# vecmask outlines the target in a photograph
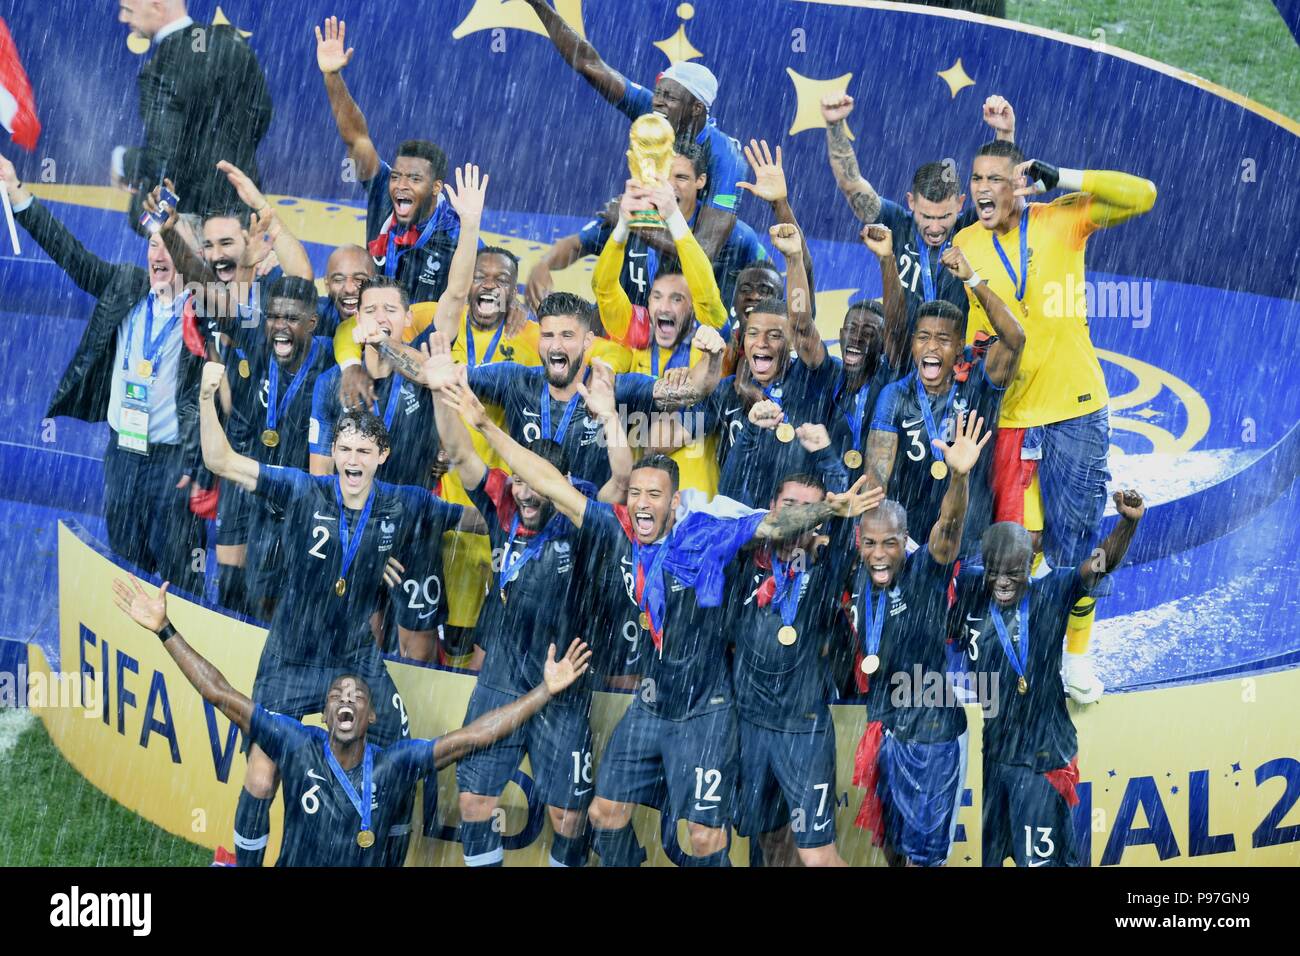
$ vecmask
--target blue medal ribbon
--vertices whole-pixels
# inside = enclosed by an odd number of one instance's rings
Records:
[[[547,542],[555,536],[557,523],[552,520],[527,542],[516,558],[512,561],[511,556],[521,523],[517,513],[512,519],[509,538],[502,559],[502,566],[498,576],[499,591],[504,594],[507,585],[517,577],[528,562],[540,555]]]
[[[398,264],[398,256],[396,252],[396,237],[393,231],[396,225],[395,214],[386,237],[386,249],[384,265],[384,274],[391,278],[396,276]],[[421,231],[419,237],[415,243],[405,248],[404,251],[409,253],[426,245],[434,233],[437,216],[436,217],[437,207]]]
[[[268,399],[266,415],[266,427],[272,430],[276,429],[278,423],[301,388],[309,371],[313,364],[319,347],[319,339],[313,338],[310,349],[293,378],[285,394],[283,401],[277,402],[279,388],[280,366],[272,360],[268,375]],[[237,349],[242,359],[244,354]]]
[[[326,762],[349,800],[360,815],[361,831],[371,831],[371,808],[373,792],[373,748],[366,744],[363,761],[363,774],[362,791],[359,795],[347,775],[333,754],[327,737],[323,745]]]
[[[665,367],[665,371],[675,368],[688,366],[691,352],[691,334],[684,334],[681,341],[674,348]],[[651,375],[656,378],[660,376],[660,348],[654,340],[652,327],[650,344],[651,356]]]
[[[662,575],[662,569],[668,555],[669,544],[666,540],[657,545],[646,547],[657,547],[647,573],[643,560],[644,548],[633,539],[634,558],[638,569],[642,575],[642,586],[637,602],[640,609],[648,615],[651,625],[650,630],[655,644],[662,655],[662,635],[666,609],[665,592]]]
[[[865,413],[865,406],[871,390],[865,381],[854,397],[851,411],[845,411],[845,417],[851,431],[851,445],[854,450],[861,452],[861,431]]]
[[[391,431],[391,427],[395,414],[398,399],[402,391],[402,381],[396,372],[390,374],[390,389],[383,414],[385,429]],[[373,413],[378,417],[380,413],[376,402],[372,407]]]
[[[158,357],[167,339],[181,320],[186,296],[182,296],[172,303],[172,314],[165,326],[156,338],[152,336],[155,304],[158,300],[153,293],[149,293],[145,305],[146,317],[142,342],[142,357],[150,363],[153,370],[152,378],[157,375]],[[128,371],[130,367],[129,357],[134,336],[135,321],[139,308],[131,312],[128,327],[128,338],[123,360],[122,371]]]
[[[914,373],[917,398],[927,431],[928,437],[932,440],[945,441],[944,436],[937,430],[928,395],[921,382],[919,370]],[[943,420],[947,420],[950,414],[958,383],[954,380],[944,405]],[[944,453],[930,444],[930,451],[937,461],[944,461]]]
[[[925,301],[932,301],[936,299],[936,284],[931,269],[928,247],[919,231],[915,229],[915,234],[917,243]],[[944,241],[939,251],[940,259],[951,243],[951,238]]]
[[[1006,625],[1002,617],[1001,611],[994,601],[990,600],[988,613],[992,620],[1003,650],[1019,678],[1024,679],[1029,653],[1029,593],[1027,589],[1017,612],[1018,617],[1019,635],[1022,653],[1018,656],[1010,639]]]
[[[789,565],[783,565],[778,556],[773,551],[771,558],[775,587],[775,591],[772,601],[772,606],[780,611],[783,625],[792,626],[796,618],[804,580],[807,575],[807,570],[802,570],[791,576]]]
[[[888,588],[882,588],[873,612],[871,602],[871,589],[870,572],[867,568],[867,578],[865,586],[865,594],[861,600],[861,606],[866,619],[863,634],[864,657],[879,656],[884,623],[887,616],[886,604],[888,595]]]
[[[1021,213],[1019,228],[1020,262],[1020,272],[1018,276],[1003,248],[996,233],[992,233],[992,239],[993,245],[1016,289],[1015,298],[1022,303],[1025,295],[1027,278],[1028,254],[1029,207],[1027,203]]]
[[[339,536],[343,549],[340,568],[340,579],[346,581],[348,572],[360,545],[377,492],[373,486],[358,519],[355,532],[350,532],[347,516],[347,510],[344,505],[341,490],[341,479],[336,479],[335,490],[336,503],[339,511]]]
[[[559,425],[553,435],[551,425],[551,399],[549,391],[549,384],[542,374],[539,404],[542,437],[562,444],[575,411],[578,402],[581,396],[577,392],[569,399]]]
[[[467,366],[471,368],[478,367],[479,363],[476,357],[476,344],[472,325],[467,316],[465,329],[466,339]],[[505,328],[506,322],[503,317],[490,342],[482,364],[488,364],[492,362]]]

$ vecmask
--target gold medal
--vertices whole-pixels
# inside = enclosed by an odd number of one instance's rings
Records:
[[[142,359],[137,362],[136,368],[137,374],[140,378],[147,379],[151,378],[153,373],[153,363],[147,359]]]
[[[500,589],[499,594],[500,600],[503,605],[506,605],[507,601],[507,597],[505,589]]]
[[[1018,694],[1024,695],[1028,692],[1028,684],[1026,679],[1023,675],[1018,678],[1017,687]]]
[[[346,592],[346,582],[344,578],[340,577],[336,582],[334,588],[336,595],[340,597],[344,596]]]
[[[264,445],[269,448],[274,448],[278,446],[279,442],[279,435],[276,430],[268,428],[263,431],[261,435],[261,440]]]
[[[1024,318],[1028,318],[1029,314],[1029,310],[1027,304],[1022,300],[1019,301],[1020,309]]]
[[[778,642],[784,646],[792,646],[797,640],[797,631],[793,626],[787,625],[780,628],[777,635]]]
[[[251,373],[249,363],[247,359],[241,359],[238,365],[238,372],[241,378],[248,379]]]
[[[948,475],[948,467],[945,462],[936,459],[932,464],[930,469],[932,477],[936,480],[942,480]]]
[[[863,673],[869,675],[877,671],[880,666],[880,659],[878,655],[872,654],[868,654],[862,659],[860,667]]]
[[[375,842],[375,834],[370,830],[362,830],[358,832],[356,840],[358,846],[364,849],[371,847]]]
[[[863,462],[863,457],[860,451],[856,449],[848,449],[843,456],[843,461],[846,467],[850,469],[856,469],[862,466]]]
[[[793,425],[787,422],[782,422],[776,429],[776,438],[783,443],[790,443],[795,437],[796,431]]]
[[[638,622],[641,629],[646,630],[651,630],[651,621],[648,612],[642,612],[639,617]]]

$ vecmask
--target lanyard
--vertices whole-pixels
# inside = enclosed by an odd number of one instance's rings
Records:
[[[925,301],[932,301],[936,299],[936,284],[931,271],[929,249],[918,229],[915,233],[917,243]],[[950,238],[944,241],[939,251],[940,259],[951,243]]]
[[[666,540],[658,545],[658,549],[651,562],[650,571],[646,573],[642,559],[643,548],[638,542],[633,542],[636,565],[636,594],[638,607],[643,611],[643,628],[648,623],[655,646],[662,653],[663,620],[656,620],[664,615],[665,609],[663,595],[662,569],[669,551],[669,544]],[[652,615],[652,605],[659,605]]]
[[[343,550],[341,561],[340,580],[346,580],[348,572],[357,552],[367,524],[376,495],[373,486],[359,517],[354,534],[350,533],[346,511],[342,497],[341,480],[336,480],[335,497],[339,512],[339,535]]]
[[[268,374],[268,399],[266,415],[266,428],[274,430],[296,395],[300,391],[308,372],[314,363],[319,346],[319,339],[313,338],[309,352],[291,381],[282,401],[277,402],[279,386],[280,369],[273,359]]]
[[[690,335],[686,334],[674,349],[665,367],[665,371],[674,368],[687,366],[689,362],[690,350]],[[651,375],[656,378],[660,376],[660,347],[654,342],[652,331],[650,344],[651,354],[650,358],[651,366]]]
[[[871,584],[868,572],[861,604],[866,621],[863,631],[864,657],[878,656],[880,648],[884,622],[886,617],[886,604],[889,588],[882,589],[873,612],[871,601]]]
[[[1027,590],[1020,604],[1017,614],[1021,654],[1017,655],[1010,638],[1000,610],[991,599],[989,605],[989,614],[993,621],[999,640],[1006,655],[1019,679],[1020,687],[1027,687],[1025,674],[1029,652],[1029,594]]]
[[[393,371],[390,375],[390,390],[386,402],[383,418],[385,429],[390,431],[395,412],[398,399],[403,389],[402,383],[397,373]],[[377,416],[379,415],[379,408],[377,403],[372,406],[373,413]]]
[[[539,556],[552,534],[552,527],[550,523],[530,539],[515,559],[511,562],[511,556],[520,526],[520,517],[516,514],[512,519],[510,535],[502,557],[502,565],[498,576],[499,590],[503,595],[507,585],[515,579],[529,561]]]
[[[773,552],[771,559],[775,588],[772,605],[780,610],[783,625],[792,626],[796,618],[804,581],[807,575],[807,570],[801,570],[792,577],[789,573],[790,569],[788,565],[783,566],[777,555]]]
[[[539,401],[539,405],[541,424],[541,437],[553,440],[557,443],[562,444],[580,397],[577,392],[569,399],[557,430],[552,435],[551,420],[551,400],[548,383],[544,374],[541,378],[541,389]]]
[[[919,371],[914,373],[917,398],[927,431],[928,437],[932,440],[944,441],[944,436],[938,432],[930,405],[929,398],[921,382]],[[945,421],[950,413],[958,383],[954,380],[949,393],[945,401],[943,414]],[[944,461],[944,453],[931,444],[930,449],[936,460]]]
[[[869,396],[870,388],[868,383],[864,382],[853,400],[852,411],[845,411],[845,417],[850,428],[852,448],[858,452],[861,447],[861,432],[865,411],[865,406]]]
[[[1028,255],[1029,207],[1027,203],[1021,213],[1019,229],[1020,261],[1020,273],[1018,277],[998,238],[997,233],[992,233],[992,242],[1002,262],[1016,289],[1015,296],[1017,300],[1023,302],[1026,290]]]
[[[143,358],[148,363],[152,372],[156,372],[158,357],[166,341],[181,319],[185,300],[184,296],[173,304],[171,316],[163,329],[155,339],[152,334],[156,296],[151,292],[144,304],[146,315],[142,345]],[[128,325],[128,338],[123,358],[122,370],[127,371],[130,366],[129,358],[133,340],[136,316],[139,311],[138,306],[131,314]]]
[[[384,274],[391,278],[396,276],[398,264],[398,257],[395,253],[396,247],[396,237],[393,230],[396,225],[395,212],[386,237],[386,249],[384,265]],[[421,232],[417,241],[407,248],[407,252],[424,247],[435,232],[436,215],[432,215]]]
[[[471,368],[477,367],[480,363],[476,359],[476,345],[473,328],[467,316],[465,329],[466,341],[467,365]],[[504,317],[501,323],[496,330],[489,344],[486,355],[481,364],[488,364],[492,362],[506,325]]]
[[[363,762],[363,774],[362,793],[358,794],[347,775],[338,763],[332,752],[327,738],[323,745],[325,759],[337,781],[360,816],[360,828],[363,833],[371,830],[371,808],[373,789],[373,749],[366,744]],[[371,844],[361,844],[366,847]]]

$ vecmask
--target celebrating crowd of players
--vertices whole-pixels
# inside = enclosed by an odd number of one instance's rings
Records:
[[[97,305],[48,413],[110,423],[104,498],[111,548],[146,573],[201,594],[192,556],[213,517],[222,604],[270,623],[250,696],[238,692],[171,627],[165,593],[117,581],[118,606],[158,636],[194,687],[242,728],[251,746],[233,834],[239,865],[262,865],[277,788],[286,806],[281,864],[400,865],[408,846],[415,782],[458,760],[459,837],[468,866],[502,864],[496,803],[525,754],[549,818],[551,864],[638,866],[646,857],[630,819],[637,804],[660,809],[669,835],[686,822],[692,865],[727,866],[731,829],[752,838],[765,865],[845,865],[836,848],[836,744],[829,703],[865,699],[868,721],[852,777],[866,792],[858,820],[895,865],[944,864],[967,769],[965,702],[983,706],[983,863],[1072,865],[1077,742],[1065,698],[1092,703],[1103,691],[1085,656],[1096,596],[1123,556],[1145,507],[1135,491],[1113,493],[1118,522],[1098,546],[1107,493],[1108,393],[1089,335],[1086,305],[1052,289],[1082,288],[1087,237],[1152,208],[1155,185],[1126,173],[1062,169],[1019,152],[1011,104],[991,96],[982,113],[997,137],[972,157],[966,196],[952,162],[920,165],[903,206],[880,197],[861,173],[843,123],[855,105],[847,95],[823,100],[830,166],[880,270],[884,296],[848,305],[832,357],[814,323],[813,262],[793,210],[780,148],[728,136],[711,113],[719,81],[699,63],[674,64],[648,90],[614,70],[542,0],[528,0],[563,58],[627,118],[660,112],[678,134],[668,180],[627,184],[602,217],[558,243],[525,278],[513,253],[479,239],[490,177],[472,163],[453,167],[437,144],[410,138],[385,162],[342,76],[354,54],[334,17],[316,29],[316,56],[335,123],[367,194],[366,243],[333,250],[319,291],[308,255],[249,176],[227,161],[218,165],[239,205],[180,217],[157,188],[139,204],[155,221],[144,267],[102,261],[76,241],[0,156],[0,178],[23,228]],[[465,726],[434,742],[409,740],[407,709],[386,671],[384,654],[476,670]],[[591,693],[630,688],[634,696],[598,760],[592,755]],[[770,206],[779,271],[741,212],[740,189]],[[595,254],[592,299],[552,290],[552,273]],[[176,22],[132,25],[166,44]],[[631,229],[634,214],[650,208],[664,227]],[[325,732],[298,722],[323,711]]]

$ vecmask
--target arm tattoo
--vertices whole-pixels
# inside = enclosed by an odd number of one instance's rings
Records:
[[[380,354],[390,362],[399,373],[409,380],[420,382],[422,377],[422,366],[405,351],[395,347],[386,340],[381,340],[375,344]]]
[[[812,503],[787,505],[778,512],[769,512],[760,525],[756,536],[772,540],[790,540],[815,527],[835,514],[834,507],[827,501]]]
[[[862,176],[851,143],[848,138],[846,124],[841,120],[827,128],[829,153],[833,170],[839,184],[856,216],[864,223],[875,223],[880,211],[880,198]]]
[[[867,468],[868,482],[887,491],[897,452],[898,437],[894,434],[877,430],[868,432],[867,453]]]

